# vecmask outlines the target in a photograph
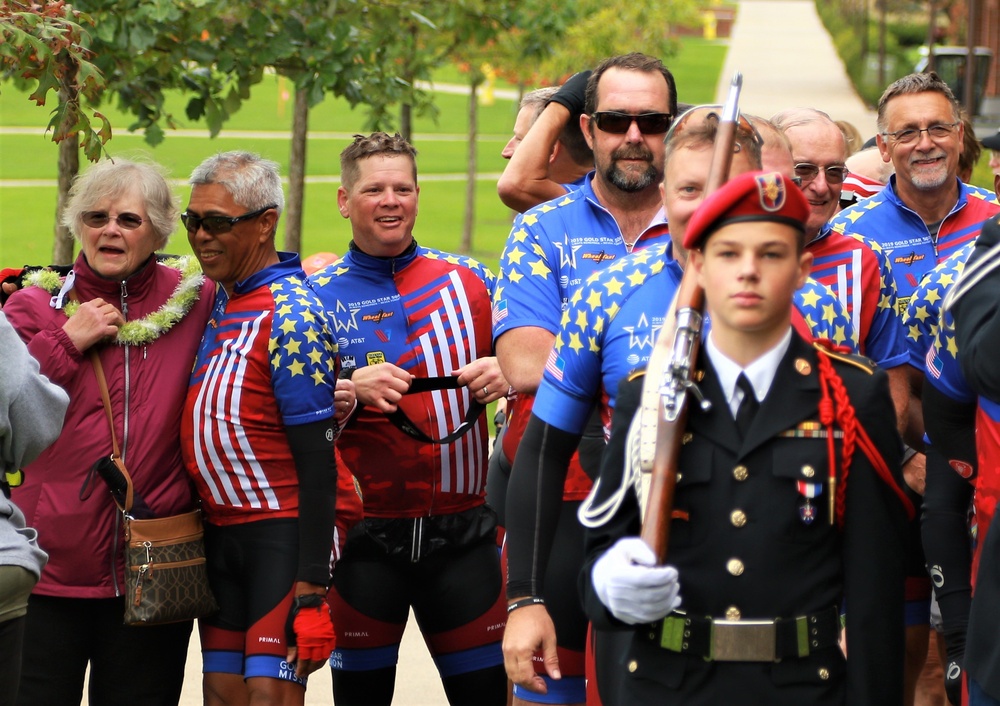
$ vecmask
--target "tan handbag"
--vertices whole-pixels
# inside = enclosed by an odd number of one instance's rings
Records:
[[[123,518],[125,533],[126,596],[124,622],[129,625],[152,625],[179,622],[207,616],[217,611],[218,607],[208,582],[203,528],[200,509],[164,518],[136,519],[131,515],[134,498],[134,490],[132,480],[122,461],[115,431],[107,384],[97,352],[91,349],[91,359],[96,373],[111,431],[113,450],[111,460],[121,472],[127,484],[124,506],[119,505]]]

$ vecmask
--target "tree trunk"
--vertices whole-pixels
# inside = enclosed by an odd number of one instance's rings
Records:
[[[284,250],[301,253],[302,243],[302,220],[304,209],[304,186],[309,110],[307,88],[297,86],[295,92],[291,147],[289,166],[289,185],[285,213],[285,229]]]
[[[408,103],[401,104],[400,113],[400,135],[408,142],[412,144],[412,106]]]
[[[70,188],[79,171],[79,135],[75,133],[58,143],[58,179],[52,259],[52,264],[61,265],[72,264],[74,257],[74,239],[70,230],[61,224],[62,214],[68,201]],[[76,65],[67,65],[66,69],[67,73],[63,81],[59,96],[60,103],[65,105],[71,101],[77,106],[79,98],[77,91],[72,87],[75,82]],[[75,118],[69,110],[63,119],[70,123],[75,122]]]
[[[479,81],[473,80],[470,85],[469,104],[468,152],[465,217],[460,248],[461,253],[468,254],[472,253],[474,218],[475,220],[475,207],[477,160],[476,148],[477,132],[478,93]]]

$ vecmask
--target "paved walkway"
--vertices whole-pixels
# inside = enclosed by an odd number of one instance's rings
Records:
[[[867,109],[855,91],[811,0],[741,0],[718,90],[719,103],[724,100],[735,70],[743,73],[743,87],[740,104],[743,111],[767,118],[780,110],[793,107],[813,107],[829,113],[833,119],[848,120],[857,127],[865,139],[875,134],[875,113]]]

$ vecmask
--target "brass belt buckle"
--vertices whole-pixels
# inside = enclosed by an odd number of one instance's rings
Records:
[[[774,620],[763,621],[742,620],[738,621],[720,620],[712,620],[711,659],[717,661],[739,661],[774,662],[776,654],[776,632]]]

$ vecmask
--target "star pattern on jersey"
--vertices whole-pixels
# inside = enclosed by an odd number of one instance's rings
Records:
[[[547,277],[552,273],[551,263],[547,263],[545,252],[536,241],[528,245],[528,239],[534,237],[526,228],[538,224],[540,214],[546,214],[573,203],[577,200],[571,194],[556,202],[546,202],[529,210],[516,218],[500,261],[501,278],[517,284],[524,276]],[[575,247],[570,251],[562,251],[562,257],[572,259],[579,248]],[[561,250],[568,247],[569,239],[566,235],[564,244],[558,244]]]
[[[840,306],[835,293],[825,285],[811,278],[807,278],[806,283],[795,293],[794,303],[816,339],[829,339],[839,346],[850,342],[854,348],[858,348],[855,331],[852,338],[846,333],[853,330],[846,310]]]
[[[974,249],[975,241],[970,241],[925,274],[911,296],[903,320],[906,337],[915,345],[925,349],[929,347],[935,336],[940,322],[940,308],[945,297],[964,269],[965,263]]]
[[[269,287],[275,302],[274,317],[272,323],[272,335],[268,343],[271,366],[274,371],[288,375],[293,379],[300,377],[311,378],[314,385],[335,385],[336,375],[336,362],[338,349],[325,316],[321,314],[322,306],[317,296],[307,284],[298,278],[287,278],[272,283]]]
[[[555,350],[559,355],[572,355],[585,349],[591,353],[599,353],[602,349],[602,341],[610,323],[620,311],[623,303],[635,288],[641,285],[649,278],[662,271],[667,258],[671,257],[668,243],[658,243],[620,259],[608,267],[593,272],[582,286],[573,293],[561,322],[561,330],[556,339]],[[648,328],[644,331],[638,330],[641,326],[623,328],[637,344],[649,339],[650,347],[660,326],[650,326],[647,319]],[[664,314],[669,302],[664,302]]]

